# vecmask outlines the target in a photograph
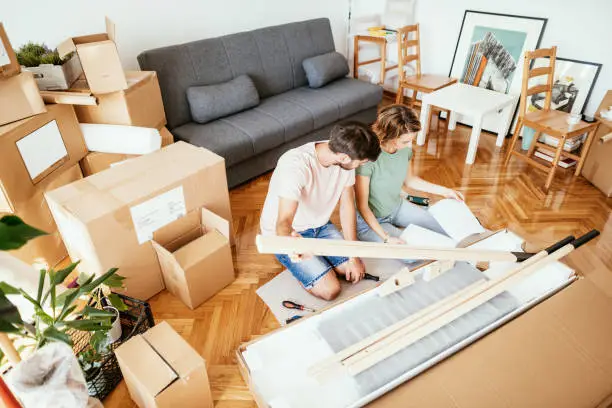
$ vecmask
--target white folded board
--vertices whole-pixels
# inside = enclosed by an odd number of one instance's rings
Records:
[[[157,129],[132,126],[100,124],[80,124],[86,145],[89,151],[94,152],[141,155],[148,154],[161,148],[161,135]]]
[[[429,212],[439,223],[447,234],[458,243],[471,235],[485,232],[485,230],[473,214],[465,202],[453,199],[445,199],[439,201],[429,208]]]
[[[34,180],[52,166],[68,155],[68,153],[56,121],[54,120],[37,129],[21,139],[16,144],[17,148],[23,160],[31,179]]]

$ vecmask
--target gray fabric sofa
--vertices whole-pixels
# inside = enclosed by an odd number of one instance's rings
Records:
[[[382,98],[382,87],[349,78],[341,78],[317,89],[310,88],[302,64],[304,59],[335,50],[329,19],[317,19],[266,28],[146,51],[137,56],[141,69],[157,71],[169,128],[176,138],[213,151],[225,158],[229,186],[233,187],[274,168],[279,157],[289,149],[311,141],[327,139],[331,127],[339,121],[354,120],[370,123],[375,119],[377,106]],[[191,86],[216,84],[226,82],[242,74],[247,74],[253,81],[261,99],[260,104],[253,108],[203,124],[196,123],[192,119],[186,93]]]

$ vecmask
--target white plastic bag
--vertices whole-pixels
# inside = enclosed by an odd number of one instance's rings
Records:
[[[94,399],[90,404],[85,378],[72,349],[64,343],[52,342],[38,350],[32,355],[18,364],[9,374],[6,379],[11,389],[20,400],[25,408],[80,408],[101,406],[100,402]]]

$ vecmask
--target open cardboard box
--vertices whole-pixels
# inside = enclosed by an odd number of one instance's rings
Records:
[[[601,116],[601,111],[606,110],[612,105],[612,90],[608,90],[597,111],[595,116],[600,123],[599,127],[596,133],[590,149],[586,158],[582,174],[587,179],[608,197],[612,197],[612,160],[609,159],[612,157],[612,137],[608,137],[604,141],[603,137],[612,133],[612,121]]]
[[[38,87],[40,91],[59,90],[67,90],[72,86],[83,73],[83,70],[78,55],[74,54],[70,59],[61,65],[45,64],[41,64],[36,67],[23,67],[23,71],[32,72],[36,81]]]
[[[397,407],[528,407],[608,407],[612,401],[612,318],[612,278],[606,270],[584,276],[575,273],[564,281],[487,328],[476,333],[445,352],[419,366],[420,371],[409,372],[377,393],[350,406]],[[253,379],[244,354],[250,347],[275,335],[290,330],[302,333],[308,325],[312,326],[328,313],[337,313],[338,309],[358,300],[362,296],[375,295],[375,288],[332,307],[325,309],[241,346],[237,352],[238,366],[259,407],[277,406],[265,400]],[[262,367],[269,366],[262,360]],[[283,405],[281,400],[273,402]]]
[[[166,118],[157,75],[154,71],[126,71],[125,75],[127,83],[127,89],[100,95],[94,95],[93,89],[88,88],[86,80],[79,80],[66,92],[45,91],[40,93],[47,103],[55,103],[74,104],[80,123],[86,123],[124,125],[154,128],[158,129],[166,124]]]
[[[15,53],[12,47],[5,30],[3,25],[0,21],[0,80],[4,77],[8,77],[19,74],[21,72],[21,68],[19,64]]]
[[[166,289],[178,298],[191,309],[194,309],[229,284],[235,279],[230,243],[230,231],[229,222],[204,208],[191,213],[169,225],[160,229],[154,233],[152,244],[158,257]]]
[[[116,349],[115,353],[130,395],[138,407],[145,408],[181,407],[186,408],[213,408],[213,402],[206,367],[205,361],[167,322],[163,321],[143,334],[134,336]]]
[[[8,78],[0,78],[0,126],[18,121],[19,120],[46,112],[46,108],[32,73],[28,72],[23,72]]]
[[[73,52],[77,53],[90,89],[95,94],[103,94],[122,90],[127,88],[127,84],[115,42],[115,27],[111,20],[106,17],[106,33],[94,34],[69,38],[57,46],[60,57],[64,58]]]

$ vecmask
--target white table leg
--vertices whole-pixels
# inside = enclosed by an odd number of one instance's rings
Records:
[[[503,110],[497,115],[499,116],[501,115],[499,122],[499,126],[497,138],[496,142],[496,146],[502,147],[510,126],[511,125],[512,115],[513,110],[511,109],[513,105],[512,104],[503,108]]]
[[[417,139],[417,145],[424,145],[427,133],[429,129],[430,123],[429,124],[431,107],[426,101],[425,95],[422,100],[421,112],[421,116],[420,120],[421,124],[421,129],[418,134]]]
[[[457,117],[457,113],[453,111],[450,112],[450,117],[446,119],[448,119],[448,130],[452,130],[451,131],[456,129]]]
[[[482,120],[483,120],[482,116],[477,116],[472,125],[472,130],[469,143],[468,151],[466,157],[466,164],[473,164],[475,160],[476,153],[481,132]]]

